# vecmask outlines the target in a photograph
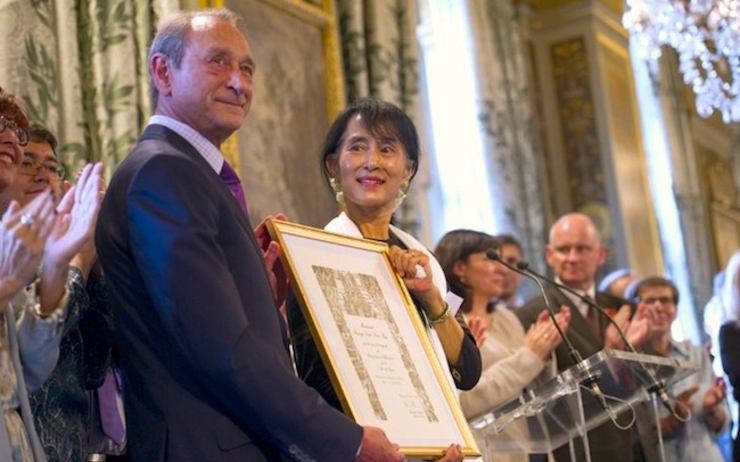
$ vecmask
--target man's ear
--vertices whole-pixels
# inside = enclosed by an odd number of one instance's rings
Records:
[[[554,250],[550,244],[547,244],[545,250],[545,259],[548,265],[552,268],[554,267],[554,262],[553,258]]]
[[[598,267],[600,267],[605,263],[607,255],[607,249],[605,245],[600,244],[598,250],[597,249],[598,255]]]
[[[167,96],[171,95],[172,76],[171,71],[171,61],[169,57],[162,53],[155,53],[150,60],[150,66],[152,78],[152,84],[156,86],[159,94]]]

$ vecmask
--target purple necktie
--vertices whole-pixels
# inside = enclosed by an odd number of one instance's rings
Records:
[[[244,194],[239,177],[229,163],[224,160],[223,166],[219,175],[224,182],[229,188],[232,194],[236,199],[245,214],[248,213]]]
[[[124,442],[125,434],[124,424],[118,409],[117,397],[120,392],[118,387],[116,375],[113,369],[108,369],[103,385],[97,389],[100,416],[103,433],[116,443],[120,445]]]

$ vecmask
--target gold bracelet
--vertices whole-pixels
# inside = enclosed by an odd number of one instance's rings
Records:
[[[445,321],[449,318],[451,313],[449,304],[445,300],[444,304],[444,308],[443,312],[439,315],[435,317],[428,317],[428,321],[431,326],[441,323]]]

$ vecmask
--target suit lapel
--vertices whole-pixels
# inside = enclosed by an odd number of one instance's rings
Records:
[[[175,150],[190,158],[197,163],[202,171],[207,172],[204,176],[210,181],[213,191],[221,194],[228,205],[232,214],[243,230],[254,247],[259,249],[259,246],[254,235],[248,216],[244,213],[228,187],[193,145],[174,131],[164,126],[156,124],[150,124],[143,132],[141,138],[142,142],[150,139],[160,141],[164,141],[172,145]]]

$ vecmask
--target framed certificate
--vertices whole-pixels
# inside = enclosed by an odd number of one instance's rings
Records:
[[[271,236],[281,244],[284,265],[289,275],[309,328],[346,414],[360,424],[382,428],[392,442],[398,444],[405,455],[415,457],[438,457],[452,443],[460,444],[466,456],[479,456],[479,450],[458,404],[453,386],[447,379],[422,322],[402,281],[393,270],[388,255],[388,247],[383,243],[350,237],[291,223],[271,221]]]

